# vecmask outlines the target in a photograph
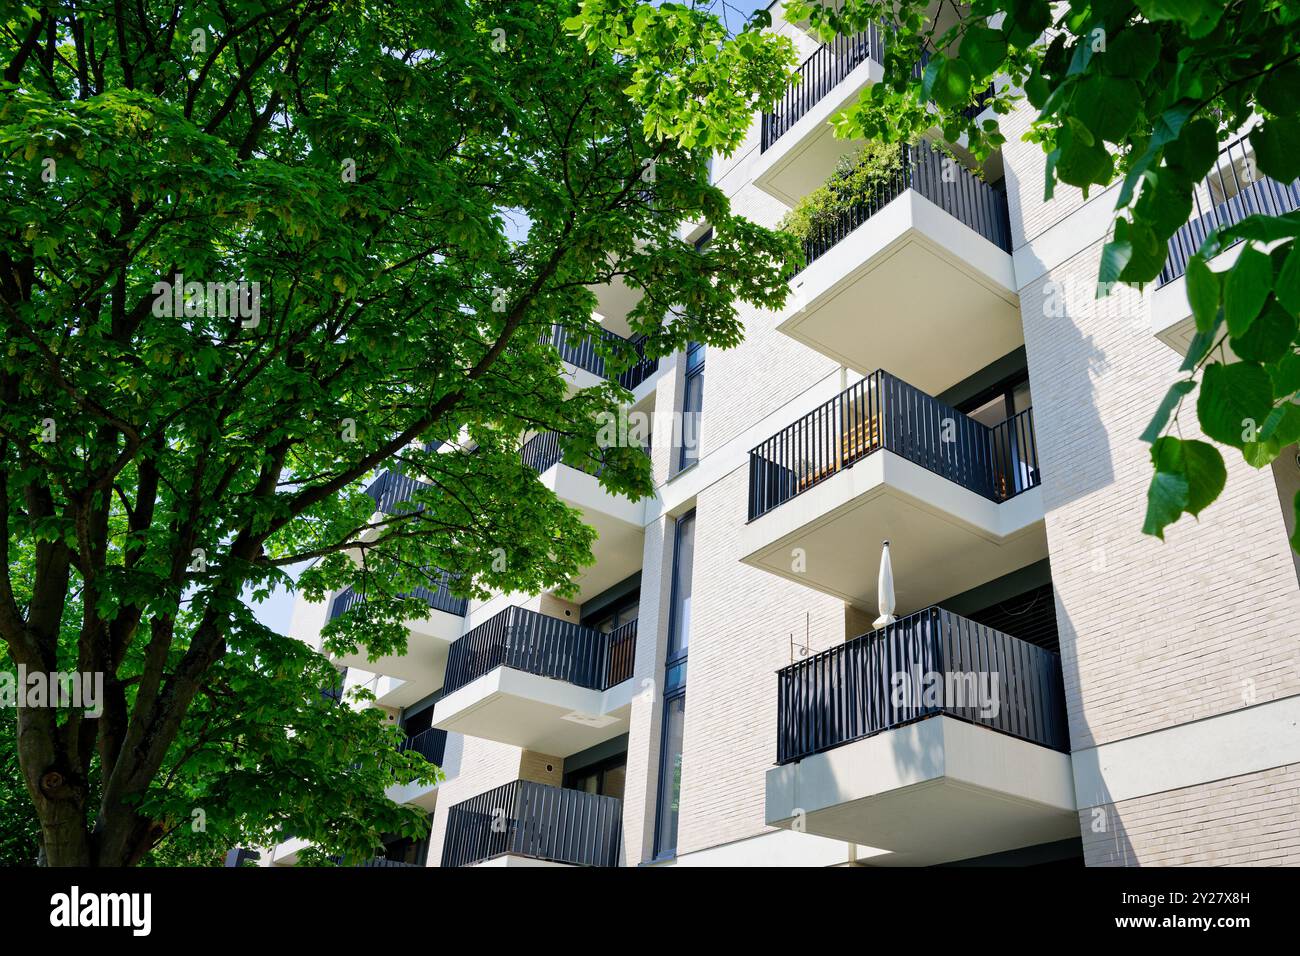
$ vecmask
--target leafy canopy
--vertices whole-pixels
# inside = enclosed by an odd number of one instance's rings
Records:
[[[740,340],[736,301],[774,307],[783,300],[793,241],[731,214],[726,196],[708,182],[708,153],[737,147],[750,118],[783,85],[794,58],[788,43],[752,29],[729,39],[705,13],[678,6],[524,0],[308,0],[173,3],[34,2],[7,10],[0,36],[0,148],[5,156],[0,214],[0,517],[6,569],[0,577],[0,630],[14,666],[104,674],[104,713],[20,707],[18,758],[49,863],[119,865],[140,861],[165,838],[186,859],[292,832],[354,859],[375,851],[381,832],[416,832],[425,825],[415,810],[387,803],[384,786],[433,774],[418,756],[396,753],[376,711],[333,706],[317,692],[337,678],[322,656],[260,625],[240,596],[284,584],[315,600],[349,585],[366,597],[331,629],[332,645],[403,652],[406,618],[424,609],[407,595],[442,568],[461,592],[565,590],[590,557],[593,534],[519,459],[521,437],[551,430],[574,457],[601,457],[604,486],[636,497],[652,490],[647,460],[636,448],[596,448],[602,418],[628,397],[615,383],[571,393],[551,334],[592,332],[593,287],[619,277],[643,294],[626,321],[654,356],[694,340],[725,348]],[[377,517],[362,485],[389,466],[423,482],[410,505]],[[683,241],[683,224],[702,220],[714,228],[707,250]],[[635,361],[630,345],[601,344],[613,371]],[[646,82],[647,61],[674,78]],[[288,569],[312,562],[296,583]]]

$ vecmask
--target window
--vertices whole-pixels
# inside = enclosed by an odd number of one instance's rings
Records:
[[[685,711],[685,695],[665,700],[664,720],[655,851],[656,858],[667,858],[675,855],[680,807],[682,751]]]
[[[587,793],[616,797],[620,799],[624,796],[627,756],[625,752],[592,765],[565,774],[564,788],[577,790]]]
[[[665,666],[664,705],[655,840],[655,858],[665,858],[675,855],[679,814],[684,727],[687,662],[690,634],[695,515],[693,510],[677,520],[675,527],[671,602],[668,647]]]
[[[682,439],[680,459],[678,465],[679,471],[694,465],[699,459],[699,437],[704,381],[705,348],[702,343],[691,342],[688,346],[685,357],[685,373],[682,409]]]
[[[614,603],[590,615],[583,614],[582,625],[604,633],[610,633],[622,626],[638,618],[639,610],[639,589]]]
[[[705,345],[699,342],[689,342],[684,357],[684,383],[681,407],[682,414],[681,443],[677,468],[679,472],[695,464],[699,457],[699,443],[704,381]],[[707,248],[714,236],[710,228],[695,244],[695,249],[701,252]]]

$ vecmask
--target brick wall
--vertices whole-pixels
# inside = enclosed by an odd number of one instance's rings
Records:
[[[1300,805],[1300,765],[1293,765],[1126,801],[1107,807],[1080,812],[1086,864],[1093,866],[1202,866],[1207,865],[1300,866],[1300,833],[1295,808]]]
[[[682,778],[683,789],[678,841],[679,853],[690,852],[764,832],[765,771],[774,764],[776,752],[776,671],[790,662],[790,635],[802,642],[808,632],[813,653],[844,639],[845,609],[840,600],[741,563],[741,535],[746,519],[747,470],[741,467],[700,494],[697,503],[696,549]]]

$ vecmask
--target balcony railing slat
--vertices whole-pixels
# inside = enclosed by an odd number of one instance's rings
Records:
[[[1051,652],[934,606],[782,669],[778,675],[778,763],[783,764],[941,713],[1060,751],[1069,750],[1059,656]],[[938,702],[925,695],[930,675],[937,675],[941,689]],[[982,696],[995,679],[997,696]],[[900,700],[896,692],[900,681],[908,688]]]
[[[1188,261],[1212,229],[1234,225],[1252,214],[1281,215],[1300,208],[1300,178],[1286,185],[1256,172],[1246,136],[1230,143],[1220,152],[1218,164],[1194,192],[1193,217],[1175,232],[1168,242],[1168,258],[1156,284],[1161,286],[1185,274]],[[1215,185],[1225,199],[1212,205],[1202,200],[1203,195],[1213,197]],[[1251,172],[1253,179],[1244,178],[1237,172],[1238,163]]]
[[[407,738],[399,747],[399,752],[412,751],[419,753],[430,763],[441,766],[444,760],[447,737],[447,731],[436,728],[430,728]]]
[[[518,779],[449,808],[442,866],[468,866],[507,853],[546,861],[591,866],[618,866],[621,849],[621,801],[617,798],[555,787]]]
[[[883,371],[876,371],[751,450],[749,517],[751,521],[883,447],[990,500],[1003,501],[1041,483],[1031,408],[990,429]]]
[[[646,357],[644,351],[645,335],[627,339],[607,329],[594,330],[584,333],[572,330],[558,324],[553,326],[549,337],[543,334],[542,339],[555,347],[565,362],[603,378],[614,380],[627,389],[633,390],[657,370],[659,361],[658,357]],[[612,352],[626,345],[635,351],[638,361],[616,375],[610,376],[605,354],[597,347],[598,340],[607,344]]]
[[[519,670],[597,690],[604,690],[632,677],[637,625],[634,621],[608,634],[568,621],[511,605],[452,643],[449,653],[443,694],[451,692],[503,665]]]
[[[432,578],[437,582],[435,587],[418,586],[403,596],[415,597],[422,600],[432,609],[463,617],[468,610],[468,598],[455,596],[450,589],[452,578],[446,572],[438,571]],[[336,595],[331,605],[330,620],[337,618],[357,604],[365,601],[365,596],[351,587],[347,587]]]
[[[797,70],[799,80],[789,85],[772,113],[764,113],[761,125],[760,151],[766,150],[862,63],[869,59],[880,62],[884,59],[880,31],[873,25],[860,33],[847,36],[838,36],[829,43],[822,45],[809,56]]]

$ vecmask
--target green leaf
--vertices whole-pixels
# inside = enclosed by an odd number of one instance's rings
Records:
[[[1207,0],[1138,0],[1137,6],[1146,18],[1152,21],[1165,21],[1170,20],[1179,21],[1190,26],[1211,12],[1212,4]]]
[[[1219,144],[1216,124],[1207,118],[1199,118],[1187,124],[1181,129],[1177,137],[1166,145],[1163,159],[1167,167],[1181,178],[1185,187],[1190,191],[1191,187],[1202,180],[1214,166],[1219,154]]]
[[[1205,331],[1212,327],[1218,310],[1222,287],[1220,275],[1210,270],[1204,259],[1199,256],[1193,256],[1188,262],[1185,275],[1188,299],[1199,331]]]
[[[1007,53],[1007,43],[1005,37],[999,32],[977,24],[967,30],[960,47],[960,58],[968,64],[973,75],[982,78],[987,77],[996,71],[1002,65]]]
[[[927,64],[922,77],[922,86],[921,95],[926,101],[935,99],[933,92],[947,58],[940,54],[934,54]]]
[[[1157,175],[1148,171],[1148,178],[1139,197],[1135,212],[1136,217],[1144,219],[1149,223],[1157,236],[1166,239],[1187,222],[1192,210],[1192,198],[1189,190],[1180,183],[1176,176],[1166,170]]]
[[[1300,176],[1300,117],[1294,115],[1266,120],[1250,134],[1250,141],[1255,151],[1257,165],[1260,171],[1282,183],[1289,183]]]
[[[1180,371],[1189,372],[1194,370],[1216,344],[1220,329],[1223,323],[1223,314],[1222,309],[1218,309],[1210,327],[1204,330],[1198,330],[1191,341],[1183,363],[1180,367]]]
[[[1060,157],[1060,149],[1056,148],[1047,154],[1045,162],[1044,177],[1044,202],[1049,202],[1053,198],[1056,179],[1055,170]]]
[[[1259,438],[1273,441],[1279,446],[1289,445],[1300,439],[1300,406],[1292,402],[1287,402],[1274,408],[1260,431]]]
[[[1274,68],[1265,76],[1257,90],[1257,100],[1268,112],[1281,116],[1295,112],[1300,101],[1300,64],[1293,61]]]
[[[1295,530],[1290,539],[1290,543],[1293,550],[1300,554],[1300,491],[1298,491],[1293,501],[1293,514],[1296,520],[1294,524]]]
[[[1094,183],[1104,185],[1109,183],[1113,169],[1113,161],[1104,146],[1099,142],[1085,144],[1076,136],[1071,138],[1069,143],[1061,143],[1061,152],[1055,168],[1057,177],[1063,182],[1082,188]]]
[[[1259,314],[1272,289],[1272,263],[1270,257],[1252,246],[1247,246],[1227,274],[1224,287],[1224,306],[1229,334],[1235,338],[1244,335]]]
[[[1183,440],[1181,445],[1188,484],[1188,497],[1185,510],[1196,517],[1220,495],[1226,483],[1226,470],[1222,456],[1214,446],[1198,440]]]
[[[1239,239],[1245,239],[1260,242],[1271,242],[1300,236],[1300,213],[1293,212],[1274,216],[1258,214],[1249,216],[1230,227],[1223,230],[1219,237],[1221,247],[1230,243]]]
[[[935,102],[942,107],[951,109],[967,104],[971,98],[972,74],[970,67],[961,60],[948,59],[943,62],[932,91]]]
[[[1074,116],[1092,131],[1096,138],[1118,143],[1134,124],[1142,100],[1137,84],[1132,80],[1101,74],[1092,74],[1077,84],[1071,102]]]
[[[1278,301],[1287,309],[1293,313],[1300,313],[1300,243],[1293,242],[1277,275],[1274,286],[1274,293]]]
[[[1250,467],[1258,469],[1270,465],[1278,456],[1281,446],[1274,440],[1262,440],[1245,443],[1242,449],[1243,458]]]
[[[1196,383],[1194,379],[1178,381],[1172,385],[1158,407],[1155,415],[1141,436],[1141,440],[1150,443],[1157,441],[1167,424],[1174,409],[1183,398],[1195,389]]]
[[[1230,344],[1236,355],[1243,359],[1267,364],[1277,361],[1289,352],[1297,330],[1297,316],[1284,308],[1275,299],[1271,299],[1244,335],[1230,338]]]
[[[1106,285],[1118,282],[1133,254],[1132,244],[1127,241],[1116,239],[1106,243],[1102,251],[1099,274],[1099,283]],[[1127,220],[1118,220],[1117,227],[1121,224],[1127,225]]]
[[[1196,517],[1221,494],[1226,482],[1226,468],[1219,452],[1213,445],[1197,440],[1182,440],[1172,436],[1164,436],[1154,444],[1151,453],[1155,471],[1148,493],[1148,506],[1143,532],[1163,539],[1163,530],[1185,512]]]
[[[1288,398],[1300,391],[1300,354],[1292,351],[1267,368],[1272,385],[1274,399]]]
[[[1156,470],[1148,490],[1148,505],[1142,532],[1164,539],[1164,528],[1174,522],[1181,516],[1188,503],[1190,490],[1179,439],[1168,436],[1160,439],[1152,448],[1151,457]]]
[[[1167,242],[1160,236],[1144,221],[1135,215],[1130,227],[1128,237],[1134,251],[1120,279],[1125,282],[1138,283],[1152,281],[1158,277],[1164,265],[1168,252]]]
[[[1217,362],[1206,365],[1197,403],[1197,415],[1203,432],[1213,440],[1241,449],[1247,441],[1247,435],[1256,435],[1271,411],[1273,398],[1271,382],[1266,371],[1258,364],[1239,362],[1225,365]]]
[[[1128,26],[1111,39],[1101,60],[1102,68],[1113,75],[1122,76],[1140,81],[1146,78],[1159,60],[1161,44],[1160,36],[1150,25],[1138,23]]]
[[[1050,93],[1050,87],[1048,81],[1036,70],[1025,83],[1025,91],[1031,105],[1040,111],[1045,104]]]

